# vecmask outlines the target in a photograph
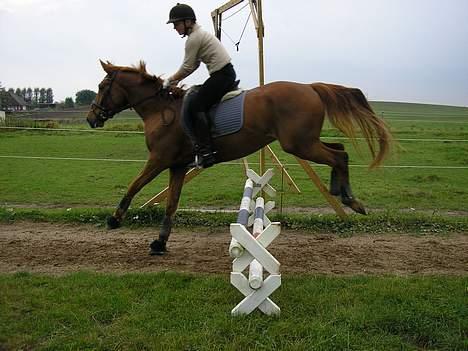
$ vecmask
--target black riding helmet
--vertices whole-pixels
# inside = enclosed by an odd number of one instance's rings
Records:
[[[196,21],[196,18],[194,10],[188,5],[184,4],[177,3],[177,5],[175,6],[170,10],[169,17],[167,24],[174,23],[178,21],[187,20],[191,20]]]

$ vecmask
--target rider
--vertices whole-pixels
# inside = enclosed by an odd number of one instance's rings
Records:
[[[195,161],[189,166],[200,168],[207,168],[215,164],[215,154],[213,150],[207,113],[212,105],[220,101],[224,94],[228,92],[235,82],[236,74],[229,55],[219,40],[213,35],[203,30],[200,25],[196,23],[195,11],[188,5],[179,3],[170,10],[168,24],[172,23],[176,31],[183,37],[187,37],[185,45],[185,56],[182,64],[178,71],[164,81],[164,88],[175,85],[195,71],[202,61],[207,67],[210,77],[204,82],[189,108],[191,115],[192,124],[191,128],[195,137],[194,145],[195,151]]]

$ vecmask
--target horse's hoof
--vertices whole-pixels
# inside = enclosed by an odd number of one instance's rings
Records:
[[[354,211],[360,214],[366,215],[367,213],[365,208],[363,204],[359,201],[354,198],[350,197],[342,197],[342,203],[347,206],[351,208]]]
[[[354,211],[358,213],[363,215],[367,215],[366,209],[365,208],[363,204],[356,200],[353,200],[348,206]]]
[[[120,227],[121,225],[119,221],[113,216],[107,218],[107,225],[109,229],[115,229]]]
[[[154,255],[164,255],[167,251],[166,246],[166,242],[158,240],[154,240],[150,245],[150,250],[149,254],[153,256]]]

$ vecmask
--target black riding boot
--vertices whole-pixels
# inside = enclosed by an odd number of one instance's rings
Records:
[[[194,168],[207,168],[212,166],[215,162],[215,156],[216,152],[214,152],[212,146],[210,133],[210,129],[206,113],[202,112],[198,112],[196,116],[194,132],[196,138],[195,147],[195,159],[193,163],[189,164],[189,167]]]

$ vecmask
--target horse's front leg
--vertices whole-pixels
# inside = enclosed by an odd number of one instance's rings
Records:
[[[126,195],[123,197],[112,216],[108,218],[107,222],[109,229],[114,229],[120,227],[121,223],[123,220],[133,198],[142,188],[156,177],[163,169],[158,163],[155,159],[149,159],[141,172],[132,182],[128,188]]]
[[[163,255],[166,251],[166,244],[171,233],[173,217],[177,209],[182,188],[187,168],[184,167],[170,168],[170,176],[168,194],[166,206],[165,216],[163,220],[159,238],[153,241],[150,245],[150,255]]]

